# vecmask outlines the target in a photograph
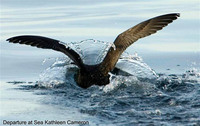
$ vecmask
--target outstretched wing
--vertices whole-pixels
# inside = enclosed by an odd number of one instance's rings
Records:
[[[6,40],[12,43],[16,43],[29,45],[34,46],[39,48],[50,49],[51,49],[62,52],[72,59],[79,68],[83,68],[83,63],[80,57],[74,50],[69,47],[68,47],[60,42],[60,41],[45,37],[40,36],[25,35],[21,36],[16,36],[8,39]]]
[[[133,27],[118,35],[114,42],[115,48],[111,47],[108,52],[100,66],[102,71],[105,75],[109,73],[108,72],[112,71],[120,56],[126,49],[128,47],[132,44],[139,39],[150,35],[157,32],[159,30],[166,26],[178,17],[181,16],[177,13],[172,13],[174,14],[168,14],[156,17],[140,23],[137,25]]]

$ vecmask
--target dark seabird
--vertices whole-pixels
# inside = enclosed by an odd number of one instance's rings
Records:
[[[121,55],[127,48],[128,47],[139,39],[150,35],[157,32],[159,30],[166,26],[174,20],[181,16],[177,13],[171,13],[173,14],[168,14],[159,16],[142,22],[131,28],[118,35],[114,42],[115,48],[111,46],[107,54],[103,60],[100,64],[92,65],[90,65],[84,64],[79,54],[69,47],[67,47],[63,44],[60,41],[45,37],[28,35],[18,36],[7,39],[7,41],[14,43],[24,44],[39,47],[37,48],[52,49],[58,51],[59,51],[65,54],[78,66],[79,70],[79,71],[75,79],[78,85],[83,88],[87,88],[93,85],[98,85],[100,86],[109,84],[109,76],[110,78],[109,72],[111,72],[114,68],[117,62]]]

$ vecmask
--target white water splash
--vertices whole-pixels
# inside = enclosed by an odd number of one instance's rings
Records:
[[[63,84],[66,82],[66,76],[65,76],[67,72],[67,67],[68,69],[70,65],[72,67],[76,67],[75,66],[71,64],[71,60],[68,58],[63,58],[59,57],[61,58],[55,58],[55,62],[41,74],[40,73],[38,84],[40,86],[49,87],[51,87],[49,88],[54,87],[58,85]]]
[[[130,83],[135,83],[137,82],[137,78],[146,78],[151,79],[156,77],[156,73],[145,63],[143,62],[142,58],[137,55],[137,52],[133,55],[129,55],[126,51],[121,57],[116,65],[117,68],[129,74],[135,76],[131,76],[131,78],[127,77],[120,77],[120,75],[117,75],[115,79],[111,79],[111,84],[103,90],[109,90],[113,88],[119,86],[117,85],[126,82],[124,83],[129,83],[128,81],[132,80],[131,81]],[[81,57],[86,64],[96,64],[102,61],[105,56],[106,55],[109,48],[113,45],[108,42],[100,41],[98,40],[88,39],[78,42],[72,42],[68,44],[71,47],[80,54],[81,54]],[[63,57],[65,58],[56,58],[54,64],[53,64],[40,75],[39,84],[44,86],[51,87],[68,82],[68,83],[72,83],[69,81],[73,80],[74,76],[67,78],[66,79],[66,75],[71,76],[67,73],[69,73],[69,69],[74,68],[76,68],[76,66],[71,64],[72,61],[67,57]],[[50,58],[43,60],[43,63],[48,62],[46,61],[52,58]],[[74,74],[78,71],[74,70],[70,74]]]

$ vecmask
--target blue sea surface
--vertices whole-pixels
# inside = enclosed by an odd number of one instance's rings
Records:
[[[98,126],[107,125],[111,126],[156,125],[172,126],[177,125],[192,125],[196,126],[200,125],[200,36],[199,20],[200,16],[200,5],[198,0],[193,0],[189,1],[183,0],[165,0],[161,2],[157,0],[147,1],[131,0],[123,1],[117,0],[113,1],[67,0],[45,0],[41,1],[27,0],[0,0],[0,89],[0,125],[10,125],[5,121],[33,121],[33,125],[46,125],[44,121],[65,121],[67,126],[74,121],[80,121],[85,125]],[[121,70],[119,74],[111,73],[110,84],[102,87],[95,86],[85,89],[79,88],[74,80],[74,76],[77,71],[77,67],[73,65],[68,57],[61,53],[55,51],[35,48],[23,45],[7,43],[6,39],[13,36],[22,35],[38,35],[52,38],[63,41],[81,55],[84,62],[88,64],[95,64],[101,62],[117,35],[140,22],[159,15],[177,12],[181,14],[180,18],[175,21],[162,30],[153,35],[139,40],[127,49],[118,62],[116,67]],[[77,123],[75,125],[82,125]]]

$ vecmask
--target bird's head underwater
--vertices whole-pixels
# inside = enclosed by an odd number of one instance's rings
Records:
[[[110,83],[110,76],[109,74],[105,75],[101,72],[101,69],[100,71],[98,65],[85,65],[85,68],[87,69],[79,69],[79,70],[76,76],[75,75],[75,79],[78,85],[83,88],[87,88],[93,85],[96,85],[101,86],[106,85]]]

